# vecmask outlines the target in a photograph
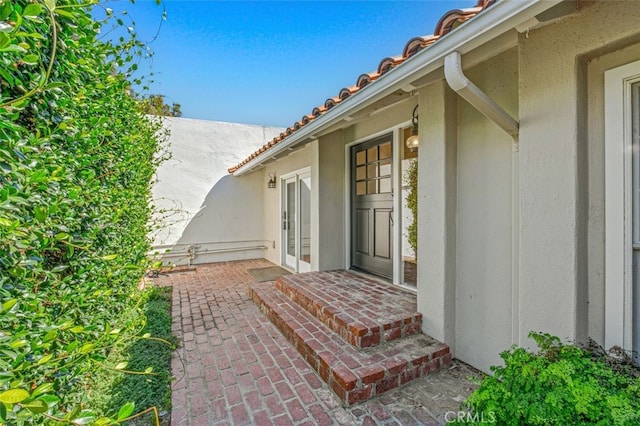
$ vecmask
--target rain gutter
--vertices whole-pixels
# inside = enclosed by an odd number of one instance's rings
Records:
[[[316,139],[319,133],[338,123],[363,108],[399,90],[408,87],[417,79],[443,67],[445,57],[455,52],[465,54],[489,42],[504,33],[526,23],[541,13],[562,2],[562,0],[501,0],[496,3],[427,48],[421,51],[397,67],[384,74],[373,83],[367,86],[351,97],[339,104],[300,129],[276,145],[270,148],[234,172],[235,176],[246,174],[281,153],[304,141]]]

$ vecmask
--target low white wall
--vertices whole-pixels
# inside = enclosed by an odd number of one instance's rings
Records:
[[[283,129],[262,126],[167,117],[163,119],[163,126],[170,131],[169,148],[172,157],[160,165],[153,188],[153,202],[156,207],[158,227],[152,234],[154,249],[166,262],[175,264],[200,263],[263,257],[265,247],[262,216],[263,186],[261,173],[254,173],[247,176],[235,177],[228,175],[227,169],[243,160],[252,152],[280,133]]]

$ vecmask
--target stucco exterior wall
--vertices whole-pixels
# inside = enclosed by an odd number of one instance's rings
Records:
[[[600,2],[586,6],[567,18],[520,36],[520,184],[521,188],[520,259],[520,343],[526,343],[526,334],[532,330],[551,332],[565,339],[582,341],[591,332],[602,338],[602,267],[603,192],[602,179],[603,157],[598,158],[602,138],[597,127],[589,123],[588,119],[602,115],[603,108],[598,111],[595,93],[589,108],[587,102],[589,90],[600,91],[598,77],[591,76],[587,80],[587,62],[604,54],[618,50],[638,38],[638,23],[640,19],[640,3],[632,1]],[[590,303],[594,307],[589,314]]]
[[[421,128],[419,210],[418,308],[424,315],[423,330],[453,346],[455,357],[485,370],[500,361],[498,353],[512,344],[512,162],[513,138],[450,90],[444,81],[437,81],[420,92]],[[512,49],[466,71],[467,77],[514,117],[518,117],[517,79],[518,63],[517,49]]]
[[[282,264],[282,249],[281,242],[282,238],[281,203],[281,195],[282,187],[280,177],[307,167],[311,166],[311,157],[312,149],[311,145],[306,145],[305,147],[293,152],[288,156],[273,162],[266,164],[265,167],[255,172],[250,173],[249,176],[259,176],[260,183],[257,185],[261,192],[260,198],[263,204],[257,209],[264,230],[263,237],[266,242],[267,249],[262,253],[266,259],[278,265]],[[275,173],[277,182],[276,189],[267,188],[267,183],[269,179],[269,173]],[[314,219],[314,215],[317,210],[316,207],[311,205],[312,222]],[[312,178],[311,186],[313,191],[316,183]],[[247,208],[251,207],[251,201],[249,200]]]
[[[480,366],[484,369],[499,362],[499,352],[511,345],[512,291],[512,163],[513,139],[464,100],[459,99],[457,103],[457,138],[458,172],[457,179],[456,308],[456,357],[473,365]],[[517,51],[511,50],[467,71],[465,75],[513,117],[518,117],[517,78],[518,62]]]
[[[312,184],[317,192],[317,208],[318,214],[316,223],[312,217],[312,227],[316,227],[317,240],[312,242],[312,247],[317,247],[315,251],[317,255],[312,258],[312,269],[320,271],[346,268],[345,261],[345,181],[345,154],[344,150],[345,140],[344,132],[340,130],[319,138],[317,143],[318,147],[313,158],[314,170],[312,177]]]
[[[259,257],[263,257],[262,189],[256,176],[231,177],[227,173],[227,168],[237,163],[280,132],[279,128],[180,118],[164,117],[163,126],[170,131],[168,150],[172,157],[160,165],[153,188],[153,201],[158,211],[156,216],[160,227],[152,236],[155,250],[169,263],[201,263]],[[238,210],[239,205],[247,207]]]

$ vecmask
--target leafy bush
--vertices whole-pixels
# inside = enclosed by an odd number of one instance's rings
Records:
[[[408,226],[407,233],[408,244],[411,246],[414,252],[414,256],[417,260],[417,252],[418,244],[417,240],[418,234],[418,187],[417,189],[418,181],[418,163],[417,159],[412,159],[406,172],[406,177],[408,181],[409,191],[406,199],[408,207],[411,210],[413,222]]]
[[[484,414],[484,418],[494,420],[497,425],[640,425],[640,380],[637,376],[614,370],[602,356],[574,345],[563,345],[558,338],[547,334],[531,333],[530,337],[534,339],[541,349],[539,353],[532,353],[520,347],[514,347],[500,354],[506,365],[492,368],[494,375],[485,378],[478,389],[471,394],[466,402],[473,413]]]
[[[150,181],[161,158],[160,123],[149,120],[140,104],[130,94],[129,78],[137,67],[136,62],[148,53],[132,32],[115,43],[98,39],[101,25],[90,16],[91,5],[73,0],[0,1],[0,424],[45,423],[103,424],[122,420],[133,412],[128,405],[110,420],[85,405],[91,389],[90,372],[103,367],[103,362],[121,339],[135,339],[144,324],[144,317],[124,315],[139,303],[141,294],[137,287],[145,268],[149,244],[147,237],[150,214]]]

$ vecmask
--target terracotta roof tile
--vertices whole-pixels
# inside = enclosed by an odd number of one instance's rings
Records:
[[[318,106],[316,107],[312,110],[312,114],[314,117],[315,118],[321,115],[328,110],[327,109],[323,104],[322,106]]]
[[[372,82],[376,80],[380,75],[380,74],[376,72],[372,72],[370,73],[366,73],[359,76],[357,80],[356,85],[359,89],[361,89]]]
[[[324,104],[313,108],[311,114],[304,115],[301,120],[295,123],[251,155],[240,163],[228,169],[228,173],[233,173],[264,152],[276,145],[337,105],[352,96],[365,87],[373,83],[382,75],[403,63],[417,53],[440,39],[458,26],[477,15],[495,2],[497,0],[478,0],[474,7],[449,11],[440,18],[432,35],[415,37],[409,40],[405,45],[401,55],[384,58],[380,63],[377,70],[373,72],[361,74],[358,78],[355,85],[343,88],[339,92],[337,96],[327,99]]]

